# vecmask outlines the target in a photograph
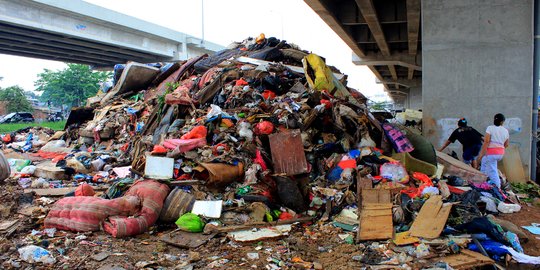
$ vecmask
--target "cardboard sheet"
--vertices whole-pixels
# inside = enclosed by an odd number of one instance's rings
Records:
[[[376,189],[362,189],[360,201],[361,201],[360,215],[360,225],[357,238],[360,240],[383,240],[392,238],[393,234],[392,207],[390,190]]]
[[[410,235],[413,236],[431,239],[439,237],[440,234],[444,228],[450,212],[452,204],[443,204],[441,195],[436,195],[430,197],[424,204],[421,209],[418,215],[412,225],[410,229]]]

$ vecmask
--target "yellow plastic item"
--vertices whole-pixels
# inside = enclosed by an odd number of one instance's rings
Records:
[[[265,35],[266,34],[262,33],[256,38],[256,43],[260,44],[261,43],[265,40]]]
[[[429,176],[430,178],[436,175],[437,171],[437,167],[431,164],[415,158],[406,152],[402,153],[396,153],[392,155],[392,159],[393,158],[400,161],[404,166],[409,174],[411,174],[414,172],[420,172],[425,174]]]
[[[323,90],[332,91],[335,87],[333,80],[333,75],[331,70],[327,66],[322,58],[315,54],[308,54],[304,59],[303,64],[307,80],[310,87],[319,91]]]

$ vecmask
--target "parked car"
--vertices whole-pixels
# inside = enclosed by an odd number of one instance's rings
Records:
[[[16,112],[14,113],[10,113],[3,117],[0,121],[0,123],[25,123],[34,122],[35,120],[32,114],[31,113],[23,112]]]

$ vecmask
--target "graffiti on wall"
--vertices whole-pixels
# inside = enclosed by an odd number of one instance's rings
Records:
[[[449,138],[451,134],[457,127],[457,122],[460,118],[442,118],[444,119],[440,119],[437,121],[437,125],[440,131],[439,141],[437,146],[434,148],[438,148],[443,145],[445,141]]]

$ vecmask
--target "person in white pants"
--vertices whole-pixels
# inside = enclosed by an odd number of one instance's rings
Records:
[[[478,159],[481,163],[481,171],[487,175],[488,175],[490,183],[495,185],[500,188],[501,187],[501,183],[498,172],[497,164],[503,157],[505,152],[505,148],[508,147],[509,139],[509,133],[507,129],[503,127],[505,119],[504,114],[499,113],[494,116],[494,124],[487,127],[483,145]]]

